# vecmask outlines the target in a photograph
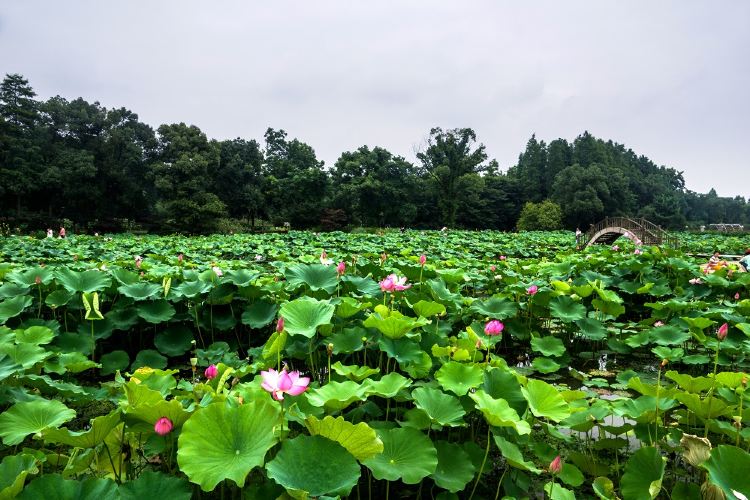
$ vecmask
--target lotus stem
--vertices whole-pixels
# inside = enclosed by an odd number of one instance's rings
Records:
[[[39,283],[38,286],[39,295],[39,299],[38,318],[42,317],[41,316],[42,304],[42,296],[41,283]]]
[[[716,350],[715,353],[713,370],[712,385],[709,391],[709,399],[704,429],[704,438],[706,438],[708,434],[708,429],[709,423],[711,416],[711,410],[713,395],[715,389],[716,381],[716,375],[718,363],[718,358],[720,347],[720,342],[717,338]]]
[[[489,453],[490,443],[490,437],[491,427],[488,423],[487,436],[487,442],[485,452],[476,481],[475,481],[469,500],[473,498],[477,487],[482,475],[487,459]]]
[[[659,400],[660,384],[660,380],[662,367],[660,363],[658,370],[656,391],[655,408],[655,412],[656,416],[655,421],[655,434],[654,443],[658,448],[658,438],[659,416]]]
[[[498,500],[499,496],[500,487],[501,487],[504,477],[508,469],[507,465],[498,481],[497,489],[496,487],[496,493],[494,499]]]
[[[739,448],[740,434],[742,426],[742,420],[744,401],[744,395],[745,389],[743,386],[743,390],[741,394],[739,409],[739,418],[737,422],[737,430],[735,446]]]

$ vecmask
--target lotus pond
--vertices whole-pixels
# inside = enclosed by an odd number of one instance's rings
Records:
[[[573,233],[405,232],[375,234],[313,233],[187,237],[132,236],[51,238],[9,237],[0,242],[0,498],[262,498],[432,498],[570,498],[635,499],[747,498],[750,494],[750,429],[743,421],[750,347],[750,274],[727,268],[705,276],[689,253],[741,253],[750,243],[744,236],[681,235],[681,249],[635,248],[628,240],[575,252]]]

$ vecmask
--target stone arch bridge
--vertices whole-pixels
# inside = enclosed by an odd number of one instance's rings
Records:
[[[678,240],[659,226],[642,218],[608,217],[603,220],[590,226],[588,230],[578,235],[576,243],[578,248],[584,248],[594,244],[611,244],[617,239],[622,236],[629,238],[637,245],[661,245],[665,244],[675,247],[679,244]]]

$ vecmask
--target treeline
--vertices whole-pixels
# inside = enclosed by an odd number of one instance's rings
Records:
[[[264,225],[333,229],[361,226],[490,228],[506,230],[586,226],[608,215],[642,216],[666,227],[675,228],[719,222],[750,223],[750,207],[743,198],[719,198],[713,190],[705,195],[686,190],[682,173],[656,164],[619,144],[595,138],[586,131],[571,143],[561,138],[547,144],[532,137],[515,165],[503,174],[470,128],[444,130],[435,127],[415,164],[380,147],[367,147],[342,153],[334,165],[327,169],[309,144],[288,137],[283,130],[268,129],[261,144],[254,139],[210,140],[196,125],[166,124],[155,130],[138,120],[138,115],[126,109],[108,109],[80,98],[70,101],[58,96],[45,101],[36,100],[32,86],[19,74],[7,75],[0,86],[0,217],[12,224],[40,230],[70,220],[79,228],[91,230],[121,230],[141,226],[154,232],[204,232],[242,230]]]

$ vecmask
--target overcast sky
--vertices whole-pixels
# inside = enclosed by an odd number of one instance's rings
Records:
[[[4,1],[0,5],[0,72],[24,74],[42,100],[55,95],[97,101],[107,107],[127,107],[152,126],[183,121],[200,127],[210,138],[262,139],[266,127],[280,128],[312,146],[329,167],[342,152],[364,145],[384,147],[411,160],[432,127],[472,127],[503,170],[514,164],[532,133],[547,142],[559,137],[572,140],[586,129],[597,137],[621,143],[658,163],[683,171],[688,189],[704,193],[713,186],[721,196],[750,196],[750,1],[646,0],[608,1],[446,1],[430,0],[217,2],[167,1]]]

